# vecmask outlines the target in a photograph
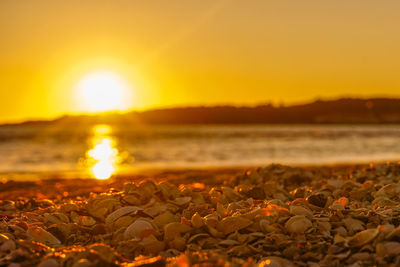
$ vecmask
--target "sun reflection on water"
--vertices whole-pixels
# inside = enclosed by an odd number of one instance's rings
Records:
[[[107,179],[111,177],[116,171],[119,160],[119,152],[115,145],[115,141],[110,135],[112,130],[110,126],[106,125],[96,125],[93,129],[93,133],[92,144],[93,146],[91,150],[87,151],[88,162],[91,166],[90,170],[92,175],[97,179]]]

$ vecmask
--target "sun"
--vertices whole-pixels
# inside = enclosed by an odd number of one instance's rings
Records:
[[[114,73],[105,71],[91,73],[85,76],[78,82],[77,88],[79,101],[83,110],[91,112],[102,112],[116,110],[121,110],[126,108],[126,104],[129,99],[127,86],[123,79]]]

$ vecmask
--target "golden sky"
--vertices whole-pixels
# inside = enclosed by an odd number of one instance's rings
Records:
[[[267,101],[288,103],[308,101],[318,97],[329,98],[346,95],[359,96],[400,96],[400,1],[396,0],[181,0],[70,0],[66,1],[50,0],[0,0],[0,121],[14,121],[32,118],[48,118],[67,113],[77,113],[85,110],[77,99],[76,88],[81,79],[91,73],[106,71],[114,73],[122,78],[130,91],[129,103],[120,108],[145,108],[182,105],[231,103],[236,104],[254,104]]]

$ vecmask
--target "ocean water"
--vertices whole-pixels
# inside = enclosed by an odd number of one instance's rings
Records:
[[[114,127],[106,125],[98,125],[94,127],[68,126],[34,126],[0,127],[0,173],[88,171],[98,178],[106,178],[117,172],[158,168],[194,168],[203,167],[260,166],[272,163],[295,164],[317,164],[358,163],[382,161],[400,161],[400,126],[394,125],[365,126],[319,125],[231,125],[166,126]]]

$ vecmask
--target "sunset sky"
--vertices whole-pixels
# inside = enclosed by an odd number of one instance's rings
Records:
[[[400,97],[400,0],[275,0],[157,0],[70,0],[66,1],[48,0],[1,0],[0,5],[0,121],[18,121],[33,118],[51,118],[66,113],[97,111],[97,107],[82,102],[82,96],[79,87],[91,77],[97,77],[92,84],[107,82],[107,77],[115,77],[123,95],[120,103],[108,107],[123,110],[205,104],[253,104],[271,101],[275,103],[291,103],[343,96],[389,96]],[[105,78],[101,73],[111,74]],[[88,99],[94,94],[89,92]]]

